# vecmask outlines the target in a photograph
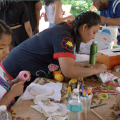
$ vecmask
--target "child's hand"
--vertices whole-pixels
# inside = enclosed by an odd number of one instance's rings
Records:
[[[10,91],[13,95],[15,97],[20,96],[23,92],[24,85],[24,81],[22,81],[18,83],[13,85]]]
[[[19,83],[17,82],[23,81],[19,78],[19,74],[16,78],[16,82]],[[29,76],[28,80],[25,81],[30,81],[31,77],[31,75],[29,71],[26,72],[28,72],[30,77]]]
[[[19,77],[19,75],[14,80],[11,81],[13,85],[22,81]],[[26,80],[26,81],[30,81],[31,78],[31,75],[30,72],[28,71],[30,77],[28,78],[28,80]],[[25,82],[25,81],[24,82]]]

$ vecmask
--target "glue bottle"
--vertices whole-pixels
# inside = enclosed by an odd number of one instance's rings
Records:
[[[3,105],[1,106],[0,107],[0,120],[12,120],[12,117],[11,116],[6,109],[6,107],[7,106]]]
[[[90,55],[89,64],[96,65],[97,55],[98,46],[97,45],[97,41],[93,41],[90,48]]]
[[[80,115],[82,108],[82,104],[80,99],[79,90],[77,89],[73,89],[73,95],[72,93],[68,101],[68,120],[80,120]]]

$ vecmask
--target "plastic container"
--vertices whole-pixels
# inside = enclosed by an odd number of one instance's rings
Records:
[[[93,41],[90,48],[90,57],[89,64],[96,65],[97,55],[98,46],[97,45],[97,41]]]
[[[81,110],[82,116],[81,115],[82,119],[80,120],[89,120],[89,114],[91,103],[92,98],[93,94],[92,94],[88,96],[88,98],[84,97],[84,98],[82,97],[80,97],[82,104],[82,112]],[[85,99],[86,98],[86,104],[87,108],[85,108]]]
[[[79,90],[75,89],[73,90],[73,94],[71,94],[71,95],[68,102],[68,120],[82,120],[80,118],[82,106],[81,100],[80,99]]]
[[[12,118],[8,111],[7,112],[6,107],[7,106],[3,105],[1,106],[0,107],[0,120],[12,120]]]

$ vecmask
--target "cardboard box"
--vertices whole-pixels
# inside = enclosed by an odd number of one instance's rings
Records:
[[[98,49],[98,50],[111,49],[112,44],[111,39],[111,35],[106,34],[96,33],[95,39],[90,40],[89,42],[85,44],[86,43],[81,43],[80,48],[80,49],[79,53],[86,54],[90,54],[90,47],[92,43],[92,41],[95,41],[93,40],[97,41]]]
[[[114,67],[115,66],[120,64],[120,48],[115,48],[117,49],[110,49],[98,51],[97,56],[97,62],[101,63],[106,65],[108,69],[113,69]]]

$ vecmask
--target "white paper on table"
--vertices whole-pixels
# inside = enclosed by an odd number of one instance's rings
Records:
[[[82,62],[89,61],[89,55],[81,54],[76,54],[76,61],[78,62]]]
[[[111,73],[107,72],[105,73],[100,73],[99,77],[100,77],[103,83],[113,80],[119,78]]]

